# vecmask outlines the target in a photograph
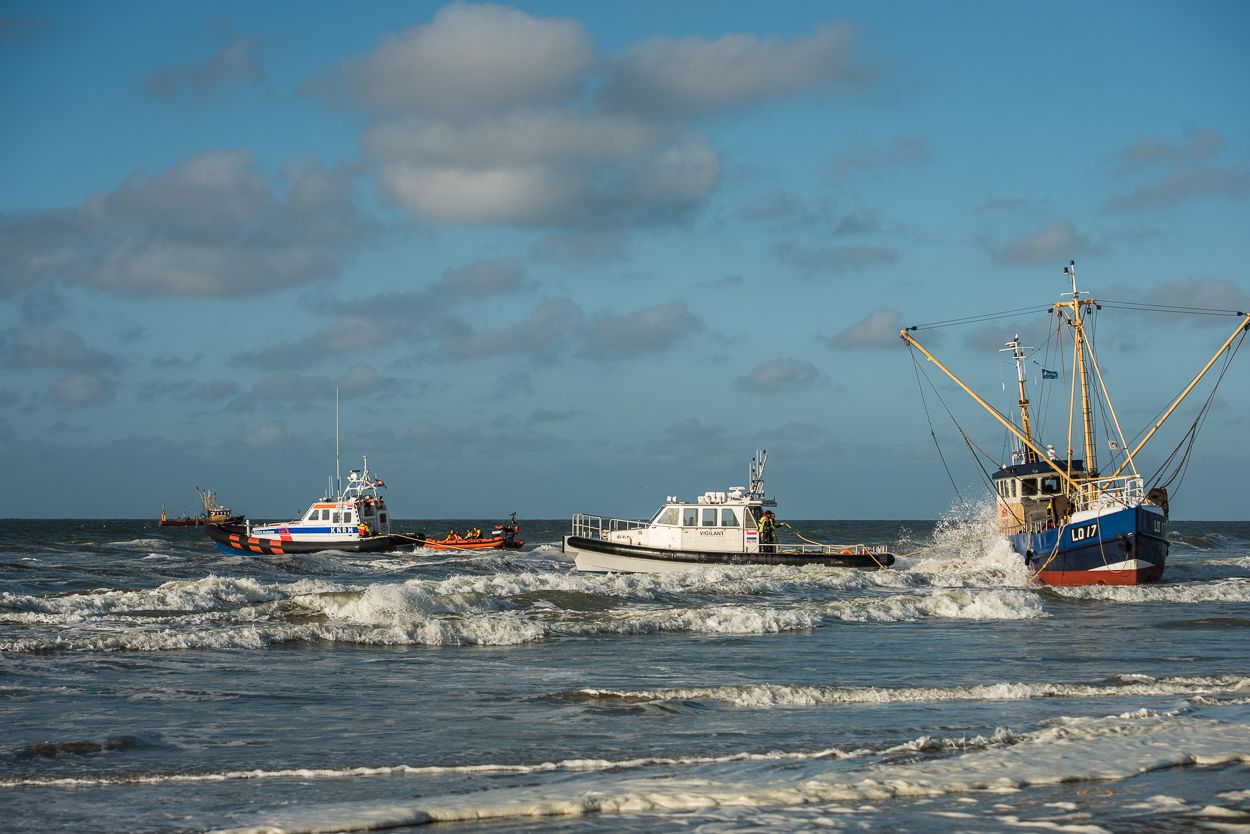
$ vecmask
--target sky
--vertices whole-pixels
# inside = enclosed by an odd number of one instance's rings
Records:
[[[1020,332],[1045,440],[1064,446],[1067,375],[1043,385],[1038,368],[1055,365],[1045,310],[1068,289],[1062,266],[1075,259],[1082,287],[1102,301],[1250,310],[1250,5],[1243,2],[704,2],[700,0],[482,3],[0,2],[0,444],[2,517],[139,518],[195,510],[198,485],[255,518],[293,517],[322,493],[335,467],[335,391],[339,391],[343,473],[367,456],[399,518],[555,518],[577,513],[646,517],[665,499],[745,484],[751,453],[768,449],[767,485],[784,518],[933,519],[984,492],[984,474],[960,431],[997,463],[1009,456],[1001,428],[899,340],[900,327],[1010,310],[1040,311],[915,332],[946,364],[1004,412],[1015,402],[1001,344]],[[1146,313],[1107,305],[1090,325],[1117,413],[1130,436],[1148,424],[1234,330],[1235,316]],[[1248,519],[1243,481],[1250,468],[1250,357],[1238,355],[1209,404],[1191,460],[1171,491],[1176,519]],[[1141,455],[1144,475],[1162,466],[1211,393],[1202,387]]]

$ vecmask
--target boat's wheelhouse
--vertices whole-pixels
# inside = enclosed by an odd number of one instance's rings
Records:
[[[998,511],[1001,528],[1006,533],[1037,532],[1060,524],[1072,509],[1062,478],[1049,463],[1039,461],[1011,465],[997,471],[991,476],[998,498]],[[1087,477],[1082,460],[1055,462],[1075,479]]]
[[[602,529],[601,536],[605,541],[667,550],[754,553],[759,552],[758,522],[765,506],[775,506],[775,501],[749,497],[741,486],[726,491],[705,493],[692,502],[682,501],[671,495],[648,522],[630,522],[611,520],[610,529]]]
[[[383,535],[391,533],[391,519],[385,500],[378,492],[378,487],[385,485],[370,475],[366,463],[364,470],[351,470],[346,485],[335,499],[324,499],[313,503],[301,518],[289,522],[255,526],[250,529],[253,536],[267,535],[315,540],[322,539],[360,537],[363,530],[368,535]]]

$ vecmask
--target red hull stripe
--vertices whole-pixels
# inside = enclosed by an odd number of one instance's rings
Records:
[[[1144,569],[1069,571],[1044,571],[1037,577],[1045,584],[1062,587],[1073,586],[1104,585],[1111,586],[1126,586],[1157,583],[1163,574],[1163,566],[1152,566]]]

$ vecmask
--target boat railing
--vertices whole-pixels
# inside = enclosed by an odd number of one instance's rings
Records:
[[[1111,507],[1136,507],[1144,501],[1145,492],[1143,479],[1137,475],[1131,475],[1112,478],[1099,479],[1089,482],[1076,501],[1076,510],[1085,510],[1104,509]]]
[[[576,514],[572,517],[571,534],[577,537],[602,539],[605,532],[645,528],[651,525],[648,521],[619,519],[582,514]]]
[[[889,546],[879,545],[853,544],[797,544],[786,542],[782,542],[777,545],[777,552],[789,554],[822,555],[850,555],[861,556],[884,555],[889,553]]]

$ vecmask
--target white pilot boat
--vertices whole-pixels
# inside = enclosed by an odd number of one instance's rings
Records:
[[[385,500],[377,491],[386,484],[369,472],[365,455],[363,469],[350,471],[346,485],[333,497],[326,497],[313,502],[301,518],[285,522],[254,525],[247,519],[239,523],[207,524],[207,531],[221,552],[229,554],[250,553],[279,555],[333,550],[355,552],[371,552],[393,550],[402,537],[391,534],[391,521]]]
[[[892,565],[895,557],[881,546],[760,542],[759,522],[766,509],[777,506],[775,499],[765,498],[763,475],[768,453],[759,451],[750,463],[750,489],[738,485],[722,492],[708,492],[687,503],[671,496],[649,521],[626,520],[579,514],[573,516],[571,533],[563,538],[563,551],[574,557],[577,569],[590,572],[674,572],[705,566],[744,565],[817,565],[879,569]]]

